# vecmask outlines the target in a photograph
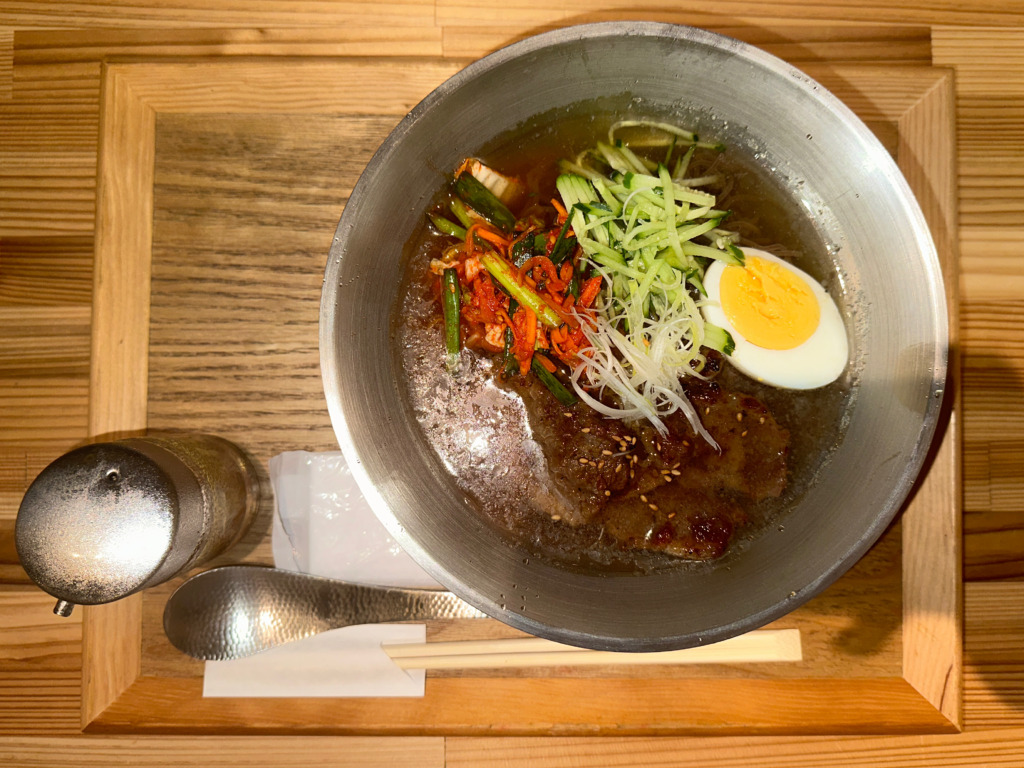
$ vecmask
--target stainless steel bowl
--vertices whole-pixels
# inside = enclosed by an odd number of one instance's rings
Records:
[[[321,309],[321,359],[326,396],[338,440],[375,512],[394,536],[433,577],[489,615],[539,636],[593,648],[644,651],[678,648],[713,642],[756,628],[794,609],[833,582],[869,548],[898,512],[925,458],[940,412],[947,365],[947,310],[938,258],[920,209],[893,160],[860,120],[827,90],[785,62],[749,45],[698,29],[653,23],[613,23],[572,27],[534,37],[505,48],[467,67],[435,90],[399,124],[369,163],[340,219],[326,272]],[[403,390],[390,327],[403,271],[403,246],[421,223],[426,209],[458,161],[529,123],[609,109],[670,118],[716,137],[770,171],[792,204],[801,206],[836,270],[844,296],[857,390],[845,438],[813,485],[785,516],[784,531],[770,526],[723,567],[672,569],[632,576],[572,571],[530,557],[511,545],[473,508],[424,439]]]

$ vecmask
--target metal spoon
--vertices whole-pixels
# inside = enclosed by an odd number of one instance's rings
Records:
[[[487,616],[449,592],[423,589],[402,589],[360,585],[261,566],[226,566],[207,571],[190,578],[175,591],[165,606],[164,629],[171,643],[186,654],[203,660],[225,660],[253,655],[277,645],[307,637],[337,627],[395,621],[449,618],[483,618]]]

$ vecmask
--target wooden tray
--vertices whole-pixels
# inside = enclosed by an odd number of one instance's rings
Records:
[[[427,92],[466,63],[448,60],[307,59],[283,62],[214,60],[184,63],[124,63],[105,66],[97,213],[90,432],[103,437],[152,429],[208,430],[238,442],[262,461],[283,450],[335,448],[321,390],[317,349],[317,313],[324,263],[340,211],[364,164],[391,127]],[[96,732],[262,732],[427,734],[929,732],[958,730],[961,720],[959,443],[955,402],[928,469],[900,520],[853,570],[818,598],[772,626],[800,628],[806,657],[800,664],[536,670],[429,675],[424,699],[202,699],[202,665],[176,652],[164,639],[159,616],[172,584],[111,605],[87,608],[84,621],[83,728]],[[809,67],[804,68],[856,110],[896,156],[925,211],[941,252],[956,317],[953,97],[950,73],[926,67]],[[270,563],[268,507],[249,536],[226,560]],[[427,628],[430,639],[516,634],[502,625],[489,622],[433,623]]]

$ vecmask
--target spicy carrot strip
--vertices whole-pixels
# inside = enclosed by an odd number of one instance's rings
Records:
[[[558,215],[558,220],[562,223],[568,215],[566,210],[559,200],[557,198],[553,198],[550,202],[556,210]]]
[[[528,307],[521,306],[520,309],[526,313],[524,320],[525,340],[531,350],[535,344],[537,336],[537,319],[536,314]]]
[[[546,256],[534,256],[523,263],[519,270],[520,279],[525,278],[527,272],[538,269],[546,275],[549,284],[557,291],[562,292],[568,287],[558,278],[558,271],[551,259]]]
[[[503,320],[508,327],[514,331],[514,326],[512,321],[506,310],[504,308],[500,308],[498,312],[499,317]]]
[[[507,249],[508,245],[508,240],[499,234],[487,228],[482,223],[478,222],[471,225],[466,232],[466,249],[468,256],[472,256],[475,251],[475,244],[474,237],[478,237],[498,246],[503,249]]]
[[[538,361],[549,373],[553,373],[556,371],[556,367],[553,362],[544,355],[535,353],[535,357]]]
[[[508,239],[493,231],[482,227],[476,230],[475,235],[494,244],[499,246],[504,249],[508,247],[509,243]]]
[[[562,350],[558,342],[555,338],[552,332],[551,339],[551,348],[554,352],[556,356],[564,361],[568,362],[566,353]]]
[[[589,307],[596,297],[600,289],[603,278],[600,276],[596,276],[587,280],[584,284],[578,303],[580,306]]]

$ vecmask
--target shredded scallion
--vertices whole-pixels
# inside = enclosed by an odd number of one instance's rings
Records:
[[[686,180],[696,146],[722,150],[719,144],[699,142],[695,134],[670,125],[640,121],[621,121],[611,127],[608,143],[602,142],[562,166],[564,173],[557,179],[557,189],[568,212],[577,240],[592,268],[604,276],[604,290],[593,317],[576,317],[591,347],[575,366],[570,379],[579,398],[606,417],[649,420],[663,435],[668,431],[663,418],[681,410],[695,432],[717,447],[686,395],[680,379],[699,375],[705,361],[702,346],[729,353],[733,342],[725,330],[706,324],[700,312],[704,270],[709,258],[742,265],[742,252],[733,244],[738,237],[720,226],[727,212],[716,209],[716,196],[698,187],[715,180],[711,175]],[[637,154],[616,136],[623,129],[645,129],[648,137],[645,146],[658,145],[649,138],[659,132],[665,137],[660,146],[670,146],[662,163],[654,164]],[[684,147],[672,173],[668,170],[672,150],[678,142]]]

